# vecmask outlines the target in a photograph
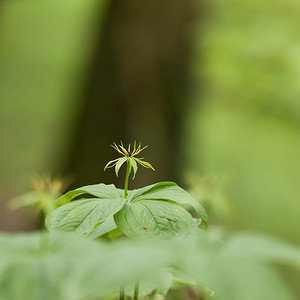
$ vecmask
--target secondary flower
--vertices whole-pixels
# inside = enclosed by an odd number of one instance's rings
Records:
[[[131,149],[131,144],[129,144],[127,149],[126,149],[121,141],[120,145],[113,143],[112,147],[119,153],[124,156],[121,157],[108,162],[104,169],[115,167],[115,171],[117,176],[122,165],[126,162],[130,169],[130,172],[132,167],[134,173],[133,180],[135,176],[138,168],[138,164],[146,168],[149,168],[155,171],[155,170],[150,163],[143,160],[145,158],[140,158],[136,157],[140,152],[144,150],[148,146],[142,147],[140,142],[138,146],[137,146],[135,141],[132,148]]]

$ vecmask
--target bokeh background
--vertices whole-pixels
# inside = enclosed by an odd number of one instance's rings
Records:
[[[205,1],[190,0],[152,1],[94,0],[8,1],[2,0],[0,6],[0,229],[7,231],[30,230],[39,227],[39,220],[22,210],[14,212],[7,209],[7,202],[14,197],[31,190],[30,176],[35,173],[63,177],[70,187],[101,182],[122,186],[122,175],[117,180],[112,171],[103,172],[103,166],[117,155],[109,144],[123,140],[126,144],[135,140],[150,147],[144,151],[144,158],[153,164],[157,171],[140,170],[136,179],[130,183],[132,188],[162,180],[173,180],[188,188],[206,204],[213,224],[223,224],[230,230],[254,230],[276,236],[295,244],[300,244],[300,44],[300,1],[217,0]],[[297,278],[288,272],[289,280],[297,285]]]

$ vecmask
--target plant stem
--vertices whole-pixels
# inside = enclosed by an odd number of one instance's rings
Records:
[[[124,287],[121,287],[120,290],[120,298],[119,299],[121,300],[125,300],[125,291]]]
[[[129,177],[131,170],[131,165],[128,160],[127,163],[127,167],[125,180],[124,193],[124,197],[127,198],[128,192],[128,185]],[[120,290],[120,300],[125,300],[125,291],[124,287],[121,287]]]
[[[128,189],[128,185],[129,177],[131,170],[131,165],[129,161],[127,161],[127,167],[125,181],[124,193],[124,197],[127,198],[128,192],[127,193]]]
[[[139,294],[139,282],[138,280],[135,284],[134,291],[134,300],[138,300]]]

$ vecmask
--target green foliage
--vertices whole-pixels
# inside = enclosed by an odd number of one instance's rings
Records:
[[[203,206],[188,193],[184,189],[180,188],[177,184],[170,182],[161,182],[156,184],[155,184],[139,189],[134,190],[129,194],[129,198],[130,198],[132,202],[138,201],[144,199],[152,199],[163,200],[176,203],[182,205],[186,205],[194,208],[198,215],[202,219],[206,226],[208,221],[208,216]]]
[[[147,278],[146,280],[140,281],[139,286],[139,296],[141,297],[145,297],[152,294],[164,296],[167,295],[168,292],[172,285],[173,281],[173,279],[171,273],[163,269],[162,270],[157,272],[152,278]],[[132,284],[125,287],[125,294],[130,297],[133,297],[134,293],[134,288]]]
[[[253,299],[294,299],[290,290],[276,270],[270,263],[271,262],[283,265],[288,265],[295,268],[300,272],[300,251],[299,247],[292,246],[281,241],[265,236],[244,233],[227,238],[224,242],[215,238],[213,235],[207,235],[203,234],[199,236],[197,242],[198,256],[188,247],[184,257],[184,265],[183,269],[195,278],[198,284],[206,286],[213,291],[214,296],[213,299],[229,300],[238,299],[248,300]]]
[[[115,172],[117,176],[122,165],[126,162],[127,167],[124,190],[118,189],[113,185],[98,184],[82,187],[66,193],[55,202],[57,209],[46,217],[46,226],[50,232],[72,232],[93,239],[100,237],[114,238],[122,233],[129,238],[139,240],[149,240],[180,238],[190,235],[200,224],[202,219],[207,226],[207,215],[205,209],[187,192],[174,183],[170,182],[162,182],[134,190],[128,190],[128,181],[132,168],[135,177],[138,168],[137,162],[143,166],[154,170],[150,164],[135,157],[139,153],[146,147],[141,148],[141,143],[137,148],[135,143],[131,152],[129,144],[127,151],[122,144],[118,147],[115,143],[113,147],[124,156],[109,162],[104,168],[115,166]],[[132,295],[135,300],[140,296],[145,296],[152,293],[165,295],[172,284],[173,276],[170,272],[160,270],[159,276],[147,280],[142,283],[136,282],[133,290],[123,287],[120,292],[120,299],[124,299],[123,294]],[[192,215],[182,206],[188,206],[194,209],[200,219],[193,219]],[[87,195],[94,197],[87,199]],[[77,196],[81,199],[76,200]]]
[[[92,238],[96,238],[108,233],[118,227],[119,233],[123,233],[128,237],[135,239],[141,239],[170,238],[187,235],[203,221],[207,225],[208,216],[204,208],[191,195],[176,184],[172,182],[162,182],[134,190],[128,190],[128,181],[132,168],[135,176],[137,171],[137,160],[144,167],[154,169],[150,164],[135,157],[138,154],[147,147],[141,147],[141,143],[137,148],[135,142],[132,150],[129,143],[128,149],[125,149],[122,142],[118,147],[115,143],[111,146],[119,153],[123,155],[123,157],[110,161],[105,167],[106,168],[115,166],[115,171],[117,176],[122,165],[126,162],[127,167],[124,190],[116,188],[113,184],[107,185],[102,183],[94,185],[85,186],[68,192],[56,201],[57,209],[46,218],[46,226],[50,231],[67,232],[75,232],[81,235],[86,235]],[[200,221],[193,220],[192,215],[180,206],[189,206],[195,209]],[[85,195],[89,195],[97,198],[86,199]],[[75,197],[83,197],[78,200],[72,201]]]
[[[287,286],[271,263],[292,266],[300,273],[300,248],[269,237],[243,233],[231,236],[222,240],[216,233],[206,231],[200,231],[184,239],[142,241],[135,241],[123,239],[110,243],[91,241],[73,234],[59,233],[36,233],[17,235],[0,234],[0,300],[22,300],[26,299],[35,300],[69,300],[114,299],[120,286],[125,286],[127,295],[133,295],[132,287],[137,279],[140,283],[140,295],[143,296],[151,293],[166,294],[169,289],[175,288],[180,284],[194,285],[196,289],[205,294],[207,299],[224,300],[242,300],[258,299],[289,300],[293,298]]]
[[[57,209],[46,218],[46,226],[51,231],[75,232],[81,235],[85,235],[96,238],[114,229],[117,225],[124,234],[131,238],[152,237],[170,238],[182,234],[187,234],[193,227],[192,216],[184,209],[179,205],[188,205],[195,208],[199,218],[207,222],[207,215],[204,209],[191,195],[174,183],[170,182],[162,182],[139,189],[128,191],[127,199],[124,196],[124,191],[112,185],[99,184],[82,187],[68,192],[56,201]],[[70,201],[79,196],[83,196],[80,200]],[[86,199],[86,195],[90,195],[97,198]],[[114,215],[115,224],[112,219]]]
[[[293,300],[292,293],[277,272],[273,263],[295,268],[300,272],[300,249],[280,241],[268,237],[251,234],[241,234],[222,238],[215,232],[202,230],[198,228],[202,220],[207,224],[207,215],[203,207],[187,192],[172,182],[162,182],[133,190],[128,190],[128,181],[132,166],[131,160],[126,158],[127,168],[124,191],[112,185],[98,184],[85,186],[68,192],[55,201],[56,209],[46,217],[46,225],[51,233],[40,233],[18,236],[0,235],[0,243],[4,245],[0,249],[0,300],[20,299],[71,300],[116,299],[121,286],[120,300],[123,294],[136,300],[140,297],[151,299],[168,297],[169,292],[182,286],[190,286],[195,295],[202,295],[205,299],[226,300],[249,300],[254,299]],[[111,243],[103,242],[107,238],[113,239],[122,233],[130,239],[118,239]],[[192,208],[199,218],[193,218],[185,207]],[[102,236],[97,242],[91,240]]]
[[[121,189],[117,189],[113,184],[107,185],[106,185],[102,183],[99,184],[84,186],[80,188],[70,191],[58,199],[56,201],[56,205],[59,206],[69,203],[70,201],[76,197],[84,194],[88,194],[96,197],[102,199],[111,199],[118,198],[122,197],[123,193]]]
[[[137,278],[142,278],[153,275],[169,260],[166,252],[149,248],[144,245],[116,244],[111,244],[89,241],[70,234],[61,234],[36,233],[23,235],[0,235],[0,300],[22,300],[26,299],[35,300],[64,300],[87,299],[108,295],[114,292],[118,286],[130,284]]]
[[[101,234],[107,233],[106,229],[102,230],[98,227],[103,227],[102,225],[106,225],[106,221],[123,207],[124,203],[124,199],[120,198],[110,199],[103,199],[94,198],[90,199],[84,199],[79,201],[75,201],[68,204],[60,207],[53,212],[46,220],[46,225],[49,230],[52,231],[75,232],[83,235],[88,233],[97,227],[99,233],[104,232]]]
[[[117,225],[123,232],[127,236],[131,238],[167,238],[167,239],[181,235],[185,235],[189,233],[192,227],[192,216],[184,209],[177,205],[163,201],[153,200],[141,200],[137,202],[126,204],[114,217]]]

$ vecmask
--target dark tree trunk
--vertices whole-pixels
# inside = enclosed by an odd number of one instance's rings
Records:
[[[137,140],[150,147],[141,154],[145,159],[153,164],[157,172],[139,169],[138,176],[130,187],[135,187],[161,180],[180,180],[178,166],[181,159],[180,146],[184,114],[189,88],[189,69],[191,44],[189,28],[194,18],[193,0],[151,1],[131,0],[133,1],[113,0],[109,8],[104,28],[99,36],[94,59],[91,65],[87,86],[83,94],[83,105],[74,136],[74,142],[70,150],[69,160],[64,171],[75,175],[76,180],[74,186],[90,183],[103,182],[116,182],[113,172],[103,173],[103,166],[110,160],[119,156],[109,145],[114,141],[118,143],[122,139],[125,144]],[[122,186],[123,182],[118,181],[117,185]]]

